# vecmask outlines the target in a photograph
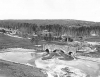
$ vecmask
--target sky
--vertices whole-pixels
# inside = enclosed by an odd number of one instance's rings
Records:
[[[1,20],[6,19],[75,19],[80,20],[93,21],[100,22],[100,0],[0,0],[0,18]]]

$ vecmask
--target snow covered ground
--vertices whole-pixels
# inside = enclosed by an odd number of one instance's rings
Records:
[[[62,75],[66,73],[67,72],[62,71],[61,69],[66,67],[70,68],[71,71],[75,71],[73,72],[77,74],[74,75],[74,73],[72,77],[85,77],[87,73],[91,75],[95,75],[93,74],[97,72],[94,72],[99,69],[99,67],[97,63],[90,61],[83,60],[79,59],[81,60],[69,61],[63,61],[56,59],[49,60],[45,61],[43,61],[40,59],[39,59],[35,61],[37,67],[40,68],[44,69],[47,73],[48,75],[48,77],[55,77],[53,76],[58,75],[58,77],[60,77],[60,75]],[[80,72],[83,71],[82,70],[86,72],[84,73]]]
[[[82,77],[86,77],[85,76],[87,73],[94,76],[95,77],[96,77],[97,73],[96,73],[99,69],[100,71],[100,67],[98,63],[100,61],[96,62],[96,61],[94,62],[92,58],[91,60],[84,57],[85,58],[80,57],[80,59],[71,61],[64,61],[60,60],[57,58],[46,60],[42,60],[41,58],[44,53],[41,52],[41,53],[32,52],[35,50],[31,49],[15,48],[8,48],[10,49],[5,49],[6,52],[6,50],[10,52],[0,53],[0,59],[1,59],[13,62],[24,64],[26,64],[26,65],[35,67],[36,66],[37,68],[44,69],[42,70],[48,74],[48,77],[53,77],[57,75],[58,75],[58,77],[60,77],[60,76],[65,74],[67,73],[62,70],[62,69],[66,67],[68,67],[70,70],[71,71],[75,73],[76,74],[72,74],[73,76],[71,77],[80,77],[78,76]],[[31,63],[35,63],[35,65],[33,64]],[[83,76],[80,75],[85,75]],[[83,72],[84,71],[86,72]]]
[[[31,55],[32,52],[7,52],[5,53],[0,53],[0,59],[1,59],[13,62],[18,63],[24,64],[28,62],[28,60],[32,59],[33,57]]]
[[[4,49],[1,51],[5,51],[14,52],[31,52],[36,51],[34,49],[30,49],[18,48],[6,48],[8,49]]]
[[[86,41],[88,44],[93,45],[100,45],[100,42],[90,42]]]
[[[16,35],[6,34],[4,34],[10,36],[11,37],[22,38],[23,40],[23,37],[20,37]]]
[[[30,49],[18,48],[9,48],[7,49],[1,50],[0,56],[0,60],[1,59],[13,62],[18,63],[25,64],[29,63],[27,62],[32,59],[33,58],[34,58],[36,57],[32,55],[36,52],[34,52],[35,50],[34,49]]]

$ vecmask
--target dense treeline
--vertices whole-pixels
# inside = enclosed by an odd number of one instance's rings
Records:
[[[39,25],[35,23],[30,23],[22,22],[24,23],[18,22],[13,22],[9,21],[11,22],[5,21],[7,22],[0,22],[0,27],[2,27],[10,29],[12,28],[13,29],[19,29],[20,31],[24,31],[25,29],[25,32],[29,34],[33,33],[33,32],[37,34],[39,31],[48,30],[50,32],[54,32],[56,36],[59,36],[66,33],[67,35],[78,36],[89,36],[91,32],[93,32],[99,35],[100,35],[100,25],[98,24],[93,24],[95,25],[91,24],[93,25],[89,24],[91,25],[88,24],[88,25],[85,23],[86,24],[82,23],[76,23],[72,25],[68,24],[70,25],[66,24],[62,25],[64,24],[55,24],[57,23],[53,24],[44,24],[46,23],[42,24],[39,24]]]

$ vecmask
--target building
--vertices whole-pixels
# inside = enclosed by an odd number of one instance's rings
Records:
[[[92,36],[99,36],[99,32],[97,31],[91,31],[90,34]]]
[[[49,37],[50,36],[54,36],[54,33],[52,32],[47,31],[49,30],[44,30],[38,34],[42,35],[41,36]]]
[[[67,42],[73,42],[74,41],[74,37],[66,35],[62,35],[62,41]]]

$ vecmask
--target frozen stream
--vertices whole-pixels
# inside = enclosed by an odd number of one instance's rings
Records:
[[[15,49],[11,48],[11,49],[6,50],[10,52],[8,52],[7,53],[5,49],[4,52],[0,53],[0,59],[6,60],[9,61],[18,63],[25,64],[33,66],[37,66],[35,67],[40,68],[44,70],[48,75],[48,77],[53,77],[57,75],[59,77],[64,74],[66,73],[62,71],[62,68],[68,67],[74,71],[72,72],[77,72],[75,73],[79,75],[73,76],[71,77],[87,77],[84,75],[86,74],[93,75],[90,77],[97,77],[99,76],[96,76],[100,74],[100,65],[95,62],[87,60],[79,59],[80,60],[68,61],[63,61],[56,58],[48,60],[42,60],[41,57],[43,53],[35,53],[34,50],[26,49],[19,48]],[[81,73],[80,70],[84,71],[85,74],[84,74]],[[85,76],[82,76],[83,75]]]
[[[7,52],[5,53],[0,53],[0,59],[1,59],[14,62],[21,63],[27,63],[28,60],[32,59],[31,53],[33,52]]]
[[[34,53],[35,50],[31,49],[27,49],[17,48],[10,48],[0,51],[3,53],[0,53],[0,59],[1,59],[9,61],[23,64],[27,64],[29,60],[30,60],[35,57],[31,54],[35,54]]]

